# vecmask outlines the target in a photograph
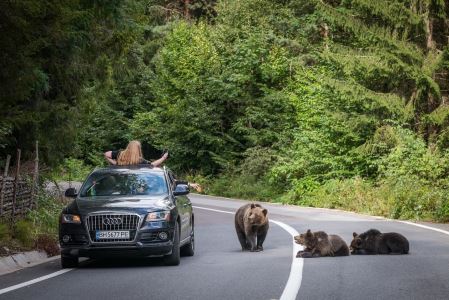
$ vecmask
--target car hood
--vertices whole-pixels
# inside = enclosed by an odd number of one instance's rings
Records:
[[[172,209],[174,207],[173,203],[169,201],[168,196],[163,196],[159,197],[144,197],[140,198],[134,197],[89,197],[76,199],[76,205],[80,214],[85,215],[91,213],[103,211],[114,212],[131,212],[141,214],[145,214],[151,211],[168,210]]]

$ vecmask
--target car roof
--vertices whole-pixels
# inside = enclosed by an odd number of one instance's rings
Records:
[[[94,170],[93,173],[97,174],[100,173],[131,173],[129,174],[136,173],[164,173],[164,169],[156,167],[146,164],[142,164],[140,165],[134,165],[120,166],[114,165],[116,166],[111,166]]]

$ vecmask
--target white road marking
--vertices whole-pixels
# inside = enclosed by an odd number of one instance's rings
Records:
[[[58,276],[73,270],[72,268],[67,268],[69,269],[64,269],[38,278],[25,282],[6,288],[0,290],[0,295],[17,289],[31,285],[48,279]]]
[[[302,279],[303,262],[303,258],[296,258],[296,252],[303,250],[302,246],[297,244],[293,241],[293,255],[289,278],[282,294],[279,300],[286,300],[295,299],[300,288]],[[25,282],[5,288],[0,290],[0,295],[18,289],[58,276],[73,270],[75,269],[65,269]],[[405,221],[396,221],[398,222],[434,231],[449,235],[449,231],[444,230],[416,223]],[[279,226],[288,232],[293,237],[299,234],[294,228],[284,223],[273,220],[269,221]],[[202,207],[197,206],[193,206],[194,208],[229,214],[235,214],[235,212],[226,211]]]
[[[433,227],[420,224],[407,221],[397,221],[397,222],[406,224],[414,226],[423,228],[434,231],[439,232],[444,234],[449,235],[449,231],[441,230],[443,229],[435,228]]]
[[[281,300],[291,300],[295,299],[299,291],[301,284],[302,278],[303,262],[303,258],[296,258],[297,252],[303,250],[303,247],[300,245],[295,243],[293,238],[293,250],[292,261],[291,265],[290,274],[280,299]],[[270,219],[270,223],[271,222],[279,226],[285,230],[293,237],[299,234],[295,229],[288,225],[284,223]],[[208,208],[196,206],[193,206],[194,208],[223,213],[231,214],[235,214],[235,212],[226,211]]]

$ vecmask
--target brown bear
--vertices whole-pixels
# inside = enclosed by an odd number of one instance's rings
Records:
[[[269,227],[269,221],[267,215],[267,209],[265,209],[259,204],[252,203],[244,205],[238,209],[235,215],[235,226],[238,238],[243,252],[248,250],[252,252],[263,250],[263,243],[266,237]]]
[[[303,233],[299,234],[301,235],[294,236],[294,239],[296,243],[304,246],[305,244],[305,235],[307,234]],[[311,252],[312,249],[306,247],[305,249],[304,247],[304,250],[298,252],[298,253],[301,252]]]
[[[307,232],[294,237],[295,242],[304,246],[305,248],[304,250],[298,252],[296,257],[301,257],[306,258],[328,256],[349,256],[349,249],[346,243],[340,236],[336,235],[329,235],[323,231],[311,232],[310,228]]]
[[[398,233],[393,232],[387,233],[382,233],[376,229],[371,229],[359,235],[355,231],[353,234],[353,239],[350,246],[351,252],[353,254],[360,254],[364,255],[377,254],[409,254],[409,243],[407,239],[402,235]]]

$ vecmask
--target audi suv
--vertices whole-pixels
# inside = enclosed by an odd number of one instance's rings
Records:
[[[59,239],[61,250],[61,264],[63,268],[77,267],[80,257],[141,257],[156,256],[163,257],[165,264],[170,265],[179,265],[181,255],[188,256],[194,256],[194,216],[191,203],[187,196],[189,189],[187,182],[176,180],[174,174],[167,168],[152,168],[147,165],[137,166],[116,166],[94,170],[86,179],[78,192],[73,188],[66,190],[65,195],[75,199],[63,209],[60,216]]]

